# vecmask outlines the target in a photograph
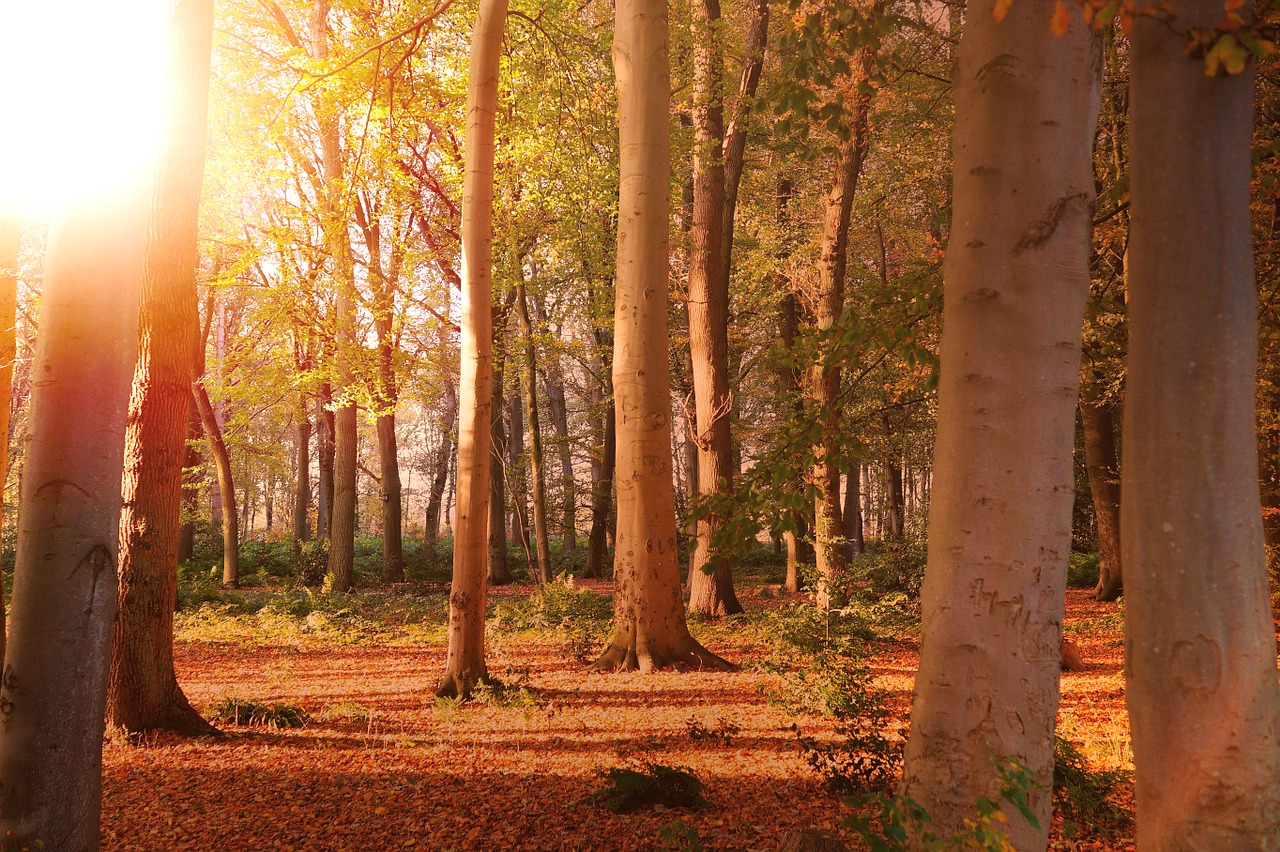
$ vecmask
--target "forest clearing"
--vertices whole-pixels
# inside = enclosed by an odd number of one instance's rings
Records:
[[[687,836],[672,831],[677,822],[694,830],[703,849],[774,851],[788,830],[823,829],[839,833],[851,849],[865,848],[843,822],[853,809],[810,762],[796,732],[826,745],[840,743],[835,720],[816,706],[829,676],[804,649],[779,644],[779,619],[803,602],[780,589],[781,576],[765,564],[744,575],[740,587],[746,614],[722,623],[699,622],[694,631],[710,649],[742,666],[739,672],[666,672],[649,675],[589,672],[586,664],[607,628],[609,581],[562,582],[551,607],[529,608],[538,587],[520,584],[496,589],[489,629],[494,671],[508,689],[465,704],[435,699],[435,678],[444,661],[442,584],[417,584],[325,602],[294,593],[257,590],[188,606],[179,616],[175,652],[179,678],[193,703],[205,712],[231,698],[303,711],[305,727],[221,724],[226,738],[191,740],[168,734],[110,738],[104,756],[103,849],[582,849],[692,849]],[[1058,731],[1076,742],[1092,769],[1124,772],[1110,803],[1128,816],[1098,807],[1064,829],[1062,814],[1056,819],[1050,849],[1132,849],[1132,768],[1124,706],[1119,605],[1093,601],[1082,588],[1068,591],[1066,634],[1080,646],[1087,668],[1063,674]],[[607,786],[602,772],[619,767],[642,769],[651,764],[688,770],[706,785],[706,808],[645,807],[620,815],[592,798]],[[917,664],[917,631],[894,636],[912,617],[905,611],[867,642],[870,685],[883,692],[892,715],[883,733],[897,741]],[[794,670],[808,673],[808,686],[794,679]]]

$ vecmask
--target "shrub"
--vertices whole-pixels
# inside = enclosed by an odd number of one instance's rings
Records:
[[[901,764],[903,747],[901,736],[890,736],[892,716],[886,705],[887,693],[874,686],[868,663],[873,635],[859,610],[849,609],[824,613],[803,603],[765,619],[766,635],[772,636],[772,652],[761,665],[766,670],[782,676],[782,687],[769,695],[770,700],[793,712],[810,712],[835,717],[837,741],[825,742],[807,737],[793,725],[798,741],[810,766],[822,775],[833,792],[888,791],[895,785]]]
[[[209,707],[206,715],[212,722],[242,726],[268,726],[274,728],[302,728],[309,722],[309,718],[305,712],[296,706],[280,703],[266,704],[246,699],[228,697]]]
[[[592,795],[591,800],[603,804],[615,813],[627,813],[644,808],[659,806],[670,808],[701,808],[710,805],[702,794],[706,786],[688,770],[650,763],[641,770],[615,768],[596,773],[607,782],[604,788]]]
[[[1069,555],[1067,574],[1067,586],[1073,588],[1094,588],[1099,580],[1100,567],[1099,554],[1095,552],[1082,552],[1072,551]]]
[[[1130,831],[1133,823],[1133,815],[1110,800],[1119,785],[1128,780],[1128,774],[1120,770],[1097,770],[1091,768],[1087,759],[1075,743],[1055,734],[1054,745],[1054,757],[1053,796],[1055,809],[1063,817],[1063,837],[1070,839],[1079,836],[1105,838]]]
[[[901,542],[878,543],[853,559],[848,572],[854,588],[846,591],[851,596],[870,592],[872,597],[877,598],[893,595],[901,595],[912,601],[918,601],[927,559],[927,546],[923,540],[908,540]]]

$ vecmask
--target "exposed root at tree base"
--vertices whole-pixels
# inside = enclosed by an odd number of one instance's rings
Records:
[[[661,652],[650,649],[639,653],[634,646],[611,645],[599,659],[590,666],[591,670],[605,672],[628,672],[633,671],[648,672],[666,669],[704,671],[738,671],[738,666],[712,653],[691,639],[687,645]]]
[[[114,725],[132,741],[137,740],[149,733],[163,731],[191,738],[211,737],[221,739],[227,735],[202,717],[184,698],[171,703],[157,718],[140,723]]]
[[[448,672],[443,676],[436,689],[435,696],[442,699],[455,699],[461,701],[469,700],[478,686],[482,684],[491,686],[500,687],[500,682],[488,675],[487,671],[458,673]]]

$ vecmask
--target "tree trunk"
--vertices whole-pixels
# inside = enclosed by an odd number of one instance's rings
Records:
[[[383,581],[391,583],[404,582],[405,572],[402,542],[402,488],[399,471],[395,416],[394,411],[378,415],[376,420],[380,465],[380,487],[383,504],[382,517],[382,561]]]
[[[728,292],[732,261],[736,209],[743,168],[750,116],[762,70],[767,46],[769,15],[769,0],[752,0],[748,11],[751,16],[746,42],[746,61],[741,71],[738,103],[731,116],[723,144],[725,171],[725,198],[723,214],[720,269],[724,291]]]
[[[200,414],[193,402],[188,407],[187,444],[184,452],[183,471],[183,493],[182,497],[183,513],[178,550],[178,560],[180,565],[190,560],[194,553],[195,531],[195,519],[199,509],[199,498],[203,477],[202,470],[203,456],[196,447],[195,442],[199,441],[203,436]]]
[[[670,88],[667,54],[667,5],[665,0],[617,0],[613,55],[619,93],[620,185],[613,377],[618,413],[618,525],[615,552],[615,635],[594,668],[649,671],[670,666],[723,669],[730,665],[699,645],[688,632],[682,605],[671,462],[671,405],[668,372],[667,302],[669,190],[668,120]]]
[[[1089,370],[1082,378],[1079,406],[1082,422],[1087,475],[1095,511],[1100,567],[1099,578],[1093,596],[1099,601],[1115,601],[1123,592],[1123,581],[1120,542],[1120,484],[1114,425],[1115,406],[1103,400],[1095,378]]]
[[[457,485],[457,516],[449,625],[449,646],[445,672],[437,690],[437,695],[466,697],[478,683],[488,678],[484,654],[487,577],[485,556],[488,509],[490,419],[492,403],[492,217],[494,154],[494,122],[497,100],[498,67],[508,0],[480,0],[470,57],[462,221],[461,404]]]
[[[504,346],[503,341],[506,314],[495,309],[491,401],[491,418],[490,435],[491,457],[489,471],[488,535],[487,580],[492,585],[505,585],[513,581],[508,556],[507,515],[506,506],[506,472],[508,468],[505,457],[510,445],[503,427]]]
[[[76,203],[54,221],[48,241],[34,373],[22,484],[14,590],[0,701],[6,712],[0,731],[0,784],[5,792],[0,827],[6,847],[62,850],[97,850],[100,841],[101,761],[107,679],[115,617],[123,449],[131,376],[136,354],[137,295],[146,232],[145,199],[131,189]]]
[[[893,458],[889,458],[885,464],[885,476],[887,511],[887,528],[885,536],[886,540],[892,542],[902,542],[905,535],[905,498],[904,491],[903,470],[899,462]]]
[[[865,551],[861,505],[861,468],[857,459],[853,457],[850,461],[850,469],[846,476],[845,498],[842,509],[843,535],[846,541],[846,558],[851,560]]]
[[[200,416],[215,464],[218,490],[222,504],[226,507],[222,514],[223,552],[223,585],[232,588],[239,587],[239,564],[238,553],[239,527],[236,509],[235,491],[229,454],[215,416],[214,410],[201,380],[197,379],[191,386],[191,393]]]
[[[524,337],[524,368],[522,373],[525,404],[528,414],[530,445],[530,471],[532,476],[534,529],[537,560],[536,579],[543,585],[551,580],[549,538],[546,511],[545,476],[537,392],[537,375],[536,352],[525,284],[522,278],[518,278],[516,304],[519,320]]]
[[[310,540],[311,536],[308,513],[311,497],[310,474],[310,447],[311,423],[307,415],[307,405],[304,397],[299,407],[296,415],[295,476],[295,488],[292,535],[295,553],[300,552],[301,543]]]
[[[335,330],[334,375],[339,404],[334,412],[334,437],[333,491],[330,509],[328,575],[334,591],[344,593],[351,589],[354,561],[357,494],[357,414],[353,393],[355,388],[354,365],[357,350],[355,273],[346,212],[341,202],[344,172],[337,110],[331,103],[315,103],[315,110],[319,129],[320,155],[324,184],[320,201],[326,240],[334,265],[334,326]],[[310,26],[310,45],[312,58],[321,63],[328,59],[327,23],[331,0],[314,0]]]
[[[118,588],[119,607],[108,686],[106,723],[134,732],[162,729],[193,736],[217,733],[192,707],[177,681],[173,660],[173,614],[176,606],[178,554],[182,504],[182,478],[199,323],[196,287],[198,214],[205,153],[210,54],[214,15],[213,0],[182,0],[170,7],[168,31],[167,133],[154,184],[140,297],[138,361],[135,368],[125,441]]]
[[[571,439],[569,434],[568,411],[563,375],[558,354],[548,353],[544,361],[543,378],[551,424],[556,437],[556,448],[560,469],[561,529],[562,550],[567,554],[576,550],[577,543],[576,512],[577,491],[573,467]],[[540,308],[538,312],[541,320],[546,323],[545,310]]]
[[[325,380],[320,386],[317,403],[318,506],[317,537],[327,542],[330,534],[334,489],[334,415],[331,407],[332,397],[330,384]]]
[[[607,533],[612,502],[613,483],[616,458],[616,421],[611,376],[606,357],[600,357],[597,362],[600,368],[603,384],[598,391],[598,403],[604,408],[600,433],[601,457],[593,460],[592,520],[588,541],[588,554],[583,576],[587,578],[602,577],[607,548]]]
[[[922,647],[901,791],[930,812],[930,829],[944,838],[962,829],[979,797],[996,797],[1000,782],[993,762],[1016,758],[1035,774],[1027,799],[1039,827],[1004,805],[1012,849],[1045,849],[1050,821],[1054,720],[1057,710],[1066,561],[1069,552],[1073,487],[1074,422],[1083,311],[1089,288],[1089,238],[1094,198],[1091,147],[1099,102],[1100,60],[1093,32],[1076,20],[1062,37],[1052,34],[1040,4],[1014,3],[1001,23],[994,20],[994,0],[972,2],[955,69],[954,215],[946,261],[938,427],[929,529],[929,556],[922,597]]]
[[[0,520],[2,520],[5,487],[7,483],[9,455],[9,434],[13,370],[16,357],[16,313],[17,277],[21,232],[21,224],[19,218],[0,213]],[[3,582],[0,582],[0,660],[3,660],[6,638]]]
[[[531,568],[533,563],[533,550],[530,546],[531,536],[528,509],[528,492],[525,467],[526,456],[524,439],[525,433],[524,403],[522,391],[516,390],[504,401],[500,394],[495,396],[495,401],[499,406],[499,417],[505,401],[505,409],[508,413],[508,426],[505,458],[499,472],[511,497],[510,528],[509,537],[525,549],[527,559]],[[503,368],[495,366],[495,372],[505,374]],[[501,353],[505,358],[506,352],[505,347]]]
[[[870,48],[862,48],[852,98],[852,131],[840,148],[840,159],[826,203],[815,310],[815,326],[820,337],[819,358],[811,370],[810,388],[815,414],[821,423],[821,441],[813,447],[814,459],[812,479],[816,492],[813,532],[818,606],[823,609],[840,605],[840,595],[833,586],[842,564],[838,543],[841,526],[840,520],[839,467],[836,459],[840,412],[837,396],[840,382],[839,364],[826,356],[834,342],[830,339],[843,311],[848,235],[851,211],[867,149],[868,120],[874,89],[855,85],[858,81],[865,80],[871,63]]]
[[[800,304],[795,292],[785,291],[781,302],[779,314],[779,334],[788,361],[779,371],[781,384],[792,398],[791,415],[798,420],[804,416],[804,405],[801,397],[802,373],[795,361],[795,351],[800,322]],[[784,590],[790,593],[798,593],[801,588],[800,565],[812,563],[813,552],[808,540],[809,528],[805,512],[791,508],[784,536],[787,553],[787,562]],[[785,229],[791,226],[789,209],[793,191],[791,182],[784,179],[778,182],[776,201],[776,221]],[[795,486],[797,490],[801,487],[801,474],[797,471]],[[779,286],[785,286],[785,282],[779,280]]]
[[[695,77],[694,105],[693,200],[688,286],[690,361],[694,394],[697,471],[696,503],[711,502],[712,510],[701,510],[695,524],[695,538],[688,577],[688,612],[715,617],[743,612],[733,587],[730,561],[716,551],[713,540],[725,523],[734,476],[731,460],[730,412],[732,404],[728,386],[728,278],[722,269],[725,220],[725,193],[724,132],[722,98],[723,65],[719,0],[698,0],[693,31]]]
[[[1133,26],[1130,102],[1132,207],[1129,252],[1129,367],[1123,429],[1121,536],[1125,572],[1127,700],[1133,739],[1140,849],[1274,849],[1280,832],[1280,690],[1277,686],[1275,629],[1269,600],[1260,512],[1255,425],[1257,310],[1249,214],[1253,59],[1239,75],[1205,76],[1205,57],[1185,52],[1188,27],[1214,28],[1223,17],[1219,0],[1172,0],[1164,18],[1139,16]]]
[[[454,437],[458,415],[458,401],[456,389],[451,379],[447,379],[445,386],[445,407],[438,423],[440,430],[440,442],[437,446],[433,461],[433,477],[427,508],[424,541],[427,546],[433,546],[439,538],[441,522],[442,503],[455,444]]]

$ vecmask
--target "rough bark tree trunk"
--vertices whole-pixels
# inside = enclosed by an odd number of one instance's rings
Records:
[[[3,513],[3,497],[7,482],[9,454],[9,435],[12,379],[16,352],[16,313],[17,277],[21,232],[21,224],[19,218],[0,214],[0,517]],[[0,581],[0,661],[3,660],[6,637],[4,591]]]
[[[516,308],[524,339],[524,367],[522,373],[524,400],[528,415],[530,446],[530,470],[532,481],[534,535],[537,560],[536,580],[543,585],[551,580],[549,538],[546,511],[545,477],[540,419],[538,406],[536,350],[525,283],[520,277],[516,285]]]
[[[455,442],[454,433],[456,428],[458,415],[458,401],[456,389],[452,380],[446,379],[444,408],[438,423],[440,431],[440,441],[434,454],[432,483],[426,513],[424,542],[430,548],[439,538],[441,524],[442,504]]]
[[[621,0],[616,4],[613,55],[619,95],[620,185],[613,377],[618,413],[618,525],[615,552],[615,635],[594,668],[650,671],[670,666],[725,669],[730,665],[698,644],[689,633],[682,607],[671,462],[671,406],[668,373],[667,301],[669,193],[669,79],[666,0]]]
[[[867,76],[871,48],[862,48],[852,94],[852,127],[848,140],[840,145],[840,160],[827,198],[821,244],[822,248],[814,315],[815,327],[819,335],[831,335],[843,312],[848,236],[851,211],[867,149],[868,120],[874,90],[856,84]],[[812,479],[816,492],[813,525],[817,605],[823,609],[840,604],[840,596],[834,587],[842,562],[838,544],[840,529],[839,467],[836,459],[840,412],[837,400],[840,381],[840,365],[825,355],[832,343],[825,339],[820,345],[818,362],[810,369],[810,392],[815,413],[822,423],[820,442],[813,447],[814,461]]]
[[[224,510],[221,525],[223,540],[223,585],[232,588],[239,587],[239,557],[238,553],[239,525],[236,509],[235,489],[229,453],[217,422],[213,407],[201,380],[197,379],[191,386],[191,393],[210,447],[210,452],[214,459],[218,490]]]
[[[334,351],[334,379],[338,396],[334,419],[333,493],[330,507],[328,571],[333,590],[342,593],[350,591],[354,566],[354,542],[356,530],[357,481],[357,413],[353,393],[355,384],[354,363],[356,356],[356,308],[355,275],[345,205],[340,203],[344,174],[338,114],[333,104],[317,102],[314,106],[319,127],[321,163],[324,180],[321,201],[325,238],[334,263],[334,325],[336,337]],[[310,48],[313,59],[322,62],[329,58],[327,24],[332,0],[314,0],[310,22]]]
[[[971,3],[954,73],[955,98],[953,225],[944,270],[944,325],[928,563],[922,597],[922,647],[901,791],[930,811],[931,829],[944,838],[962,829],[979,797],[995,797],[1000,783],[993,760],[1018,759],[1035,774],[1028,801],[1039,827],[1005,805],[1010,842],[1018,850],[1045,849],[1050,821],[1054,719],[1057,711],[1066,561],[1069,552],[1073,485],[1074,423],[1083,311],[1089,288],[1089,238],[1094,198],[1091,148],[1100,94],[1100,58],[1094,34],[1077,20],[1061,38],[1051,32],[1040,4],[1014,3],[997,24],[992,0]]]
[[[1123,581],[1120,536],[1120,483],[1114,427],[1115,405],[1104,401],[1094,377],[1089,370],[1082,378],[1079,406],[1083,430],[1087,476],[1095,511],[1100,566],[1099,579],[1093,593],[1098,601],[1115,601],[1123,592]]]
[[[48,242],[34,374],[40,377],[32,389],[21,498],[13,601],[0,698],[6,720],[0,727],[0,783],[4,791],[0,833],[13,848],[97,849],[100,841],[101,763],[106,689],[116,603],[122,461],[130,382],[136,355],[137,292],[146,233],[145,198],[130,189],[83,201],[63,211],[53,223]]]
[[[1261,523],[1255,425],[1257,307],[1249,216],[1253,59],[1239,75],[1205,76],[1205,57],[1185,51],[1188,27],[1215,27],[1224,15],[1220,0],[1172,0],[1162,18],[1140,16],[1133,22],[1130,87],[1131,233],[1129,248],[1129,354],[1123,432],[1121,533],[1126,601],[1126,697],[1132,726],[1140,849],[1273,849],[1280,834],[1280,689],[1277,685],[1275,628],[1269,599]]]
[[[723,67],[720,0],[700,0],[695,5],[693,32],[695,81],[694,104],[693,198],[688,281],[689,344],[695,413],[693,441],[696,447],[697,486],[691,489],[697,503],[711,501],[715,509],[702,511],[695,522],[695,536],[688,577],[688,612],[715,617],[743,612],[734,590],[730,561],[716,551],[712,540],[725,523],[735,475],[731,463],[730,411],[732,406],[728,383],[728,277],[722,268],[726,217],[723,107],[722,100]]]
[[[178,0],[169,8],[166,103],[167,115],[166,139],[158,161],[150,210],[150,227],[140,291],[139,341],[125,441],[118,579],[119,615],[115,623],[114,646],[108,682],[107,723],[131,732],[165,729],[193,737],[218,733],[192,708],[177,680],[173,659],[173,618],[177,597],[177,571],[182,508],[182,478],[200,324],[196,287],[198,214],[205,156],[210,54],[214,15],[213,0]]]
[[[603,384],[598,391],[598,402],[603,408],[599,438],[601,449],[601,457],[593,460],[592,520],[588,540],[588,554],[583,576],[587,578],[602,577],[607,548],[607,534],[610,512],[613,500],[613,483],[616,459],[616,423],[610,366],[606,357],[602,356],[597,360]],[[607,341],[604,334],[599,334],[596,346],[603,346]]]
[[[310,540],[311,534],[308,511],[311,499],[310,470],[310,450],[311,422],[308,417],[306,401],[304,397],[295,415],[296,420],[294,481],[295,485],[292,534],[295,554],[299,553],[302,543]]]
[[[462,224],[462,305],[459,457],[457,479],[457,517],[449,625],[449,645],[445,671],[437,690],[439,696],[468,696],[478,683],[489,678],[483,650],[487,592],[486,541],[490,453],[489,449],[492,384],[492,218],[495,116],[497,101],[498,68],[508,0],[480,0],[470,56]]]

